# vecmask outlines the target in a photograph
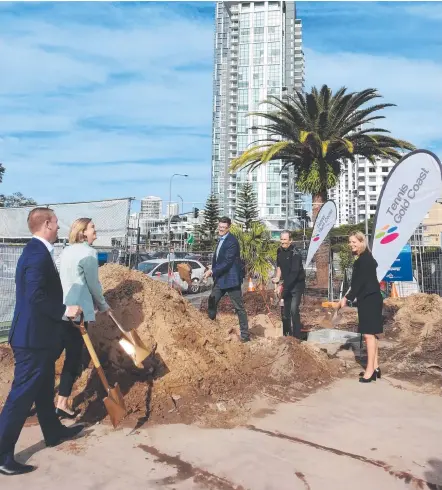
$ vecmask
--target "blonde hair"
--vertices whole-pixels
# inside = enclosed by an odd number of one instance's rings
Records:
[[[72,244],[80,243],[84,242],[85,238],[84,236],[84,232],[89,224],[93,220],[90,218],[80,218],[75,220],[71,226],[69,234],[69,243]]]
[[[362,244],[360,253],[362,253],[366,251],[366,250],[370,252],[370,251],[367,240],[365,234],[359,231],[354,231],[356,232],[352,232],[349,234],[349,238],[352,237],[354,237]]]

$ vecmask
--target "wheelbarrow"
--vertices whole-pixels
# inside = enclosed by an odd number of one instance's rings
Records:
[[[73,326],[79,329],[99,377],[108,396],[102,399],[112,424],[115,429],[127,413],[123,397],[118,382],[112,388],[108,382],[102,367],[84,324],[84,318],[82,313],[80,321],[80,325],[75,324],[71,319]]]

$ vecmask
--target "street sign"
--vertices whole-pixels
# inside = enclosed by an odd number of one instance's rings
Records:
[[[394,262],[383,279],[383,281],[389,282],[404,281],[413,281],[412,264],[412,256],[410,244],[406,244],[401,251],[399,255]]]
[[[187,245],[188,244],[190,245],[194,243],[194,237],[193,235],[189,235],[189,237],[187,241]]]

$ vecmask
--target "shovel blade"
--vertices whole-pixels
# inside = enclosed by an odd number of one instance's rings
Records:
[[[119,424],[126,414],[126,409],[123,397],[120,389],[118,383],[115,383],[114,388],[110,388],[109,392],[109,396],[103,399],[103,401],[107,411],[112,424],[115,429]]]
[[[143,368],[143,361],[151,354],[138,338],[139,344],[136,340],[133,335],[128,334],[126,338],[121,339],[119,342],[123,349],[133,361],[136,367]]]

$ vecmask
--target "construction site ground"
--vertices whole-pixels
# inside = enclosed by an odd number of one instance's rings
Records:
[[[17,448],[17,460],[39,465],[38,471],[19,477],[0,477],[1,487],[10,490],[34,489],[95,490],[145,489],[286,490],[404,489],[442,489],[441,417],[442,405],[440,396],[420,393],[407,389],[402,383],[386,378],[369,385],[358,384],[357,371],[296,403],[270,404],[261,402],[246,425],[230,429],[210,429],[178,424],[142,427],[134,431],[131,426],[114,430],[108,425],[101,424],[90,427],[75,441],[67,442],[56,448],[45,448],[38,425],[29,425],[24,429]]]

